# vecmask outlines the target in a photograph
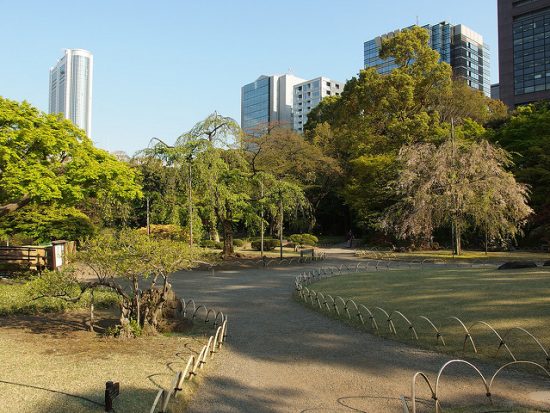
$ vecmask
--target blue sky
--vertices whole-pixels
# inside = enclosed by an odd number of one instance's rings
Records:
[[[62,55],[64,48],[84,48],[94,53],[93,128],[92,137],[97,146],[111,151],[122,150],[130,154],[147,146],[153,136],[170,142],[214,110],[240,121],[240,87],[263,74],[291,73],[304,78],[324,76],[343,81],[357,74],[363,62],[363,42],[380,34],[413,24],[418,20],[421,25],[446,20],[455,24],[462,23],[482,34],[491,47],[492,83],[498,81],[498,58],[496,0],[283,0],[275,1],[255,0],[164,1],[120,0],[25,1],[1,0],[3,40],[0,44],[0,95],[15,100],[26,100],[45,111],[48,107],[48,71]]]

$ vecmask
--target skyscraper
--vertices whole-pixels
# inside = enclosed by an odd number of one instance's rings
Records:
[[[246,85],[241,88],[241,127],[246,133],[254,135],[262,134],[262,128],[266,127],[270,124],[278,124],[283,127],[292,128],[293,122],[293,86],[305,80],[286,73],[285,75],[261,76],[255,81]]]
[[[49,113],[63,113],[65,118],[70,120],[77,126],[84,130],[88,136],[91,136],[92,102],[93,55],[88,51],[81,49],[66,49],[64,55],[50,71],[49,94]]]
[[[482,91],[485,95],[490,96],[490,71],[489,48],[484,42],[481,35],[463,25],[453,25],[447,22],[442,22],[437,24],[422,26],[429,32],[429,45],[440,54],[440,61],[450,64],[455,75],[465,80],[470,87]],[[388,73],[397,67],[393,59],[380,59],[379,54],[383,39],[391,37],[401,30],[397,30],[375,38],[364,43],[364,68],[375,67],[378,72],[383,74]]]
[[[512,108],[516,106],[550,98],[550,0],[498,0],[499,54],[499,69],[500,97],[502,101]]]

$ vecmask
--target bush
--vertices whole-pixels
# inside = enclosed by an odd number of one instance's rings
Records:
[[[265,239],[264,242],[264,251],[269,251],[273,250],[281,245],[279,240],[271,239]],[[259,251],[261,250],[261,240],[257,240],[259,241],[253,241],[251,244],[252,249]]]
[[[217,242],[215,242],[215,248],[219,249],[223,249],[224,247],[224,243],[221,241]]]
[[[216,242],[213,240],[202,240],[200,243],[201,248],[202,247],[209,248],[216,248]]]
[[[245,242],[243,240],[239,239],[233,239],[233,245],[236,247],[242,248],[245,244]]]
[[[293,242],[295,244],[302,246],[306,245],[310,246],[314,246],[318,243],[318,238],[311,234],[306,234],[294,234],[289,237],[289,240]]]
[[[160,239],[168,239],[176,241],[188,241],[189,237],[185,229],[177,225],[169,224],[164,225],[162,224],[150,224],[150,233],[153,238]],[[143,234],[141,235],[147,234],[147,227],[143,227],[138,229],[138,233]]]

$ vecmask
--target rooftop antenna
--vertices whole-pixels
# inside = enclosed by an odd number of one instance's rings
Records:
[[[419,26],[419,17],[417,14],[416,19],[416,25]]]

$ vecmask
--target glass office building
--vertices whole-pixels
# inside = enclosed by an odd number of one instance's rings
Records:
[[[244,131],[249,134],[254,134],[259,133],[262,126],[268,124],[270,120],[270,103],[271,99],[270,86],[270,77],[262,76],[255,81],[242,87],[241,92],[241,126]]]
[[[499,46],[500,97],[502,101],[512,108],[537,101],[550,99],[550,0],[498,0]]]
[[[88,136],[91,136],[92,106],[93,55],[88,51],[80,49],[66,49],[64,55],[50,71],[49,92],[49,113],[62,113],[66,119],[70,120],[77,126],[84,130]]]
[[[285,75],[261,76],[254,82],[244,85],[241,89],[241,127],[247,134],[256,136],[265,133],[266,129],[269,125],[274,125],[291,129],[293,125],[293,86],[305,80],[290,74],[283,74]]]
[[[453,68],[455,75],[462,78],[473,88],[480,90],[488,96],[490,95],[490,86],[489,49],[480,35],[463,25],[453,25],[447,22],[442,22],[437,24],[421,26],[429,32],[429,45],[440,54],[440,61],[450,64]],[[397,67],[393,59],[380,59],[379,54],[383,40],[394,36],[399,30],[375,38],[364,43],[364,68],[374,67],[380,74],[387,74]]]

